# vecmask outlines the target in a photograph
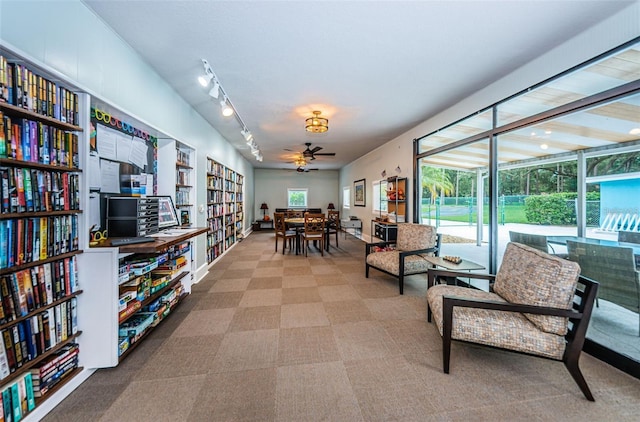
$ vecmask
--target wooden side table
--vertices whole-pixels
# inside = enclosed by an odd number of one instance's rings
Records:
[[[273,220],[269,219],[271,220],[257,220],[253,223],[252,228],[254,231],[267,230],[265,229],[273,230],[274,228],[274,224]]]

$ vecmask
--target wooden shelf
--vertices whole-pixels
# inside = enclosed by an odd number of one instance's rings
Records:
[[[196,236],[207,232],[209,228],[195,228],[192,230],[180,235],[174,236],[156,237],[154,242],[150,242],[137,244],[120,245],[118,248],[120,253],[154,253],[161,252],[169,247],[177,244]],[[98,245],[94,247],[112,247],[111,242],[112,239],[108,239]]]
[[[54,118],[36,113],[8,103],[0,102],[0,111],[8,112],[12,115],[15,115],[24,118],[41,121],[64,130],[79,132],[83,132],[83,128],[72,124],[66,123]]]
[[[6,268],[0,270],[0,276],[16,272],[27,268],[60,260],[69,257],[80,254],[84,251],[81,250],[74,251],[50,257],[43,260],[34,261],[32,262]]]
[[[64,172],[81,173],[82,169],[70,167],[55,165],[45,164],[34,162],[18,160],[7,158],[0,158],[0,165],[8,166],[13,167],[25,167],[58,172]]]
[[[77,291],[64,297],[65,298],[58,299],[49,304],[41,306],[33,311],[29,312],[27,315],[19,317],[15,319],[4,324],[0,325],[0,330],[10,327],[21,321],[25,320],[34,316],[50,308],[54,307],[59,304],[67,301],[74,297],[76,297],[82,293],[82,289]]]
[[[194,186],[182,184],[176,184],[176,187],[181,188],[191,188]]]
[[[83,371],[84,367],[77,367],[66,375],[63,379],[50,389],[47,392],[44,396],[38,397],[35,398],[36,408],[40,405],[50,397],[57,391],[60,389],[78,374]],[[29,414],[23,415],[23,418],[28,415]]]
[[[178,167],[188,169],[192,169],[194,168],[186,164],[178,162],[176,162],[176,167]]]
[[[65,345],[71,343],[78,337],[82,334],[82,331],[78,331],[77,333],[70,336],[66,340],[59,343],[49,350],[36,357],[36,358],[26,362],[17,370],[6,377],[0,381],[1,385],[7,384],[23,375],[27,371],[35,366],[53,354],[60,349]]]
[[[68,215],[79,214],[83,212],[82,210],[60,210],[58,211],[48,211],[30,212],[12,213],[0,214],[0,220],[21,218],[44,217],[64,215]]]

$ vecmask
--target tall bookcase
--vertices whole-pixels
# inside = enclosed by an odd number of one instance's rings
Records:
[[[193,168],[191,164],[195,161],[195,150],[179,142],[176,142],[176,182],[175,203],[182,225],[189,225],[193,224],[193,206],[195,200],[193,188]]]
[[[207,226],[209,230],[207,237],[207,253],[208,263],[212,262],[225,251],[242,238],[244,214],[243,191],[244,176],[210,158],[207,158]]]
[[[0,347],[0,384],[5,412],[16,420],[42,413],[42,408],[55,406],[62,398],[56,393],[77,381],[82,370],[77,342],[81,334],[78,313],[78,300],[81,293],[78,271],[83,240],[79,235],[85,232],[81,207],[84,203],[81,192],[82,179],[80,165],[83,146],[81,121],[82,98],[57,82],[50,80],[41,72],[20,60],[13,64],[0,52],[0,177],[2,181],[0,192],[0,333],[2,340]]]

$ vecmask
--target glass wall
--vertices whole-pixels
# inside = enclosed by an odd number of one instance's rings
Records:
[[[437,226],[439,233],[443,234],[441,255],[461,256],[489,268],[487,241],[488,205],[488,185],[489,143],[486,139],[422,158],[418,160],[419,185],[420,223]]]
[[[415,202],[420,204],[420,222],[437,226],[444,237],[442,254],[459,256],[483,265],[491,272],[499,267],[506,245],[516,234],[544,236],[547,252],[580,262],[583,275],[599,280],[601,285],[599,298],[587,335],[588,340],[606,355],[628,358],[635,363],[635,373],[640,373],[640,255],[640,242],[632,244],[618,242],[619,233],[637,232],[640,237],[640,42],[636,43],[513,97],[418,140],[417,171],[415,178],[422,183]],[[590,260],[581,255],[587,250],[591,251]],[[573,242],[578,242],[582,252],[577,252]],[[603,258],[611,252],[615,258]],[[490,126],[495,117],[496,127]]]

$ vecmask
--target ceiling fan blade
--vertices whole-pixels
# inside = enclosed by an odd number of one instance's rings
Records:
[[[334,156],[337,154],[335,153],[316,153],[313,155],[324,156]]]
[[[312,155],[313,154],[314,154],[318,151],[319,151],[324,148],[317,146],[315,147],[311,150]]]

